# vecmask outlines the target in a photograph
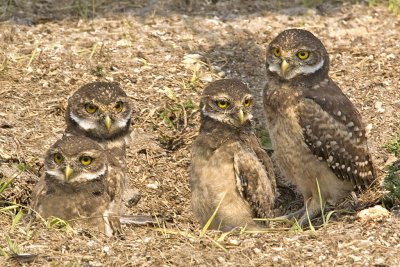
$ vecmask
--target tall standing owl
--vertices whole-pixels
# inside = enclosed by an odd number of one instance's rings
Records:
[[[86,137],[71,136],[69,137],[64,137],[56,142],[48,151],[45,158],[44,167],[45,172],[33,191],[32,202],[33,209],[37,211],[42,217],[46,218],[53,216],[66,220],[78,219],[78,222],[82,222],[92,227],[96,227],[108,236],[121,233],[119,218],[121,211],[120,184],[124,175],[122,168],[117,160],[112,157],[97,143]]]
[[[85,136],[97,142],[103,147],[115,158],[120,161],[121,166],[126,170],[126,146],[130,128],[132,111],[131,104],[126,94],[117,83],[101,82],[93,82],[83,86],[74,93],[68,100],[68,105],[66,111],[66,119],[67,127],[65,131],[65,136]],[[124,181],[121,191],[124,194],[125,204],[130,205],[132,199],[137,199],[137,195],[132,194],[132,190],[127,189]]]
[[[264,106],[267,123],[277,164],[284,175],[296,185],[303,196],[305,205],[302,209],[285,217],[300,216],[299,224],[304,225],[321,212],[320,207],[327,201],[334,204],[347,195],[354,189],[360,190],[369,186],[376,177],[367,145],[367,138],[360,114],[352,103],[328,75],[329,67],[329,56],[324,46],[318,38],[308,31],[297,29],[290,29],[282,32],[270,43],[267,49],[266,63],[267,71],[267,85],[264,90]],[[320,199],[319,190],[321,194],[322,200]]]
[[[254,217],[270,217],[275,195],[275,177],[273,173],[271,161],[265,151],[261,148],[252,126],[252,96],[248,88],[240,80],[230,79],[224,79],[210,83],[204,90],[201,100],[201,122],[200,131],[192,147],[190,173],[190,184],[192,196],[192,202],[193,212],[203,227],[217,209],[216,215],[210,226],[211,229],[229,230],[236,227],[243,226],[256,229],[257,225],[253,220]]]

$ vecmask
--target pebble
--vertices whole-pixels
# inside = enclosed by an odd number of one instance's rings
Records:
[[[382,113],[386,111],[385,110],[383,107],[383,103],[379,101],[378,100],[375,104],[375,108],[376,108],[378,112]]]
[[[376,220],[381,220],[384,218],[389,216],[389,214],[390,214],[388,210],[379,205],[376,205],[376,206],[360,211],[357,215],[357,217],[363,221]]]
[[[158,189],[159,185],[154,183],[149,183],[151,184],[147,184],[146,187],[152,189]]]

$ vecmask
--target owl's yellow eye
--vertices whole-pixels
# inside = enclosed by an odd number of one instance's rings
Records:
[[[226,109],[229,105],[229,102],[224,100],[217,100],[216,103],[218,107],[222,109]]]
[[[123,109],[124,105],[125,104],[121,101],[117,102],[114,108],[115,108],[116,112],[120,113]]]
[[[85,105],[85,109],[88,113],[92,114],[96,112],[98,108],[97,106],[91,103],[86,103]]]
[[[93,160],[91,157],[87,156],[83,156],[79,158],[80,161],[82,165],[87,166],[91,164]]]
[[[299,59],[304,60],[308,58],[309,56],[309,52],[307,51],[299,51],[297,54],[297,56]]]
[[[244,102],[244,106],[247,107],[249,107],[250,106],[252,102],[251,99],[246,99]]]
[[[281,50],[279,48],[275,48],[274,47],[273,52],[276,57],[280,57],[281,55]]]
[[[55,163],[58,164],[62,163],[64,159],[63,156],[59,153],[55,153],[53,157]]]

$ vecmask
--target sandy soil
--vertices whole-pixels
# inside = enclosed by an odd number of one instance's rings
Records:
[[[3,199],[25,205],[29,204],[31,190],[42,173],[43,157],[48,147],[61,137],[65,127],[64,114],[68,97],[83,84],[96,80],[117,81],[127,92],[134,104],[131,141],[128,151],[129,184],[141,192],[142,198],[137,206],[126,212],[133,214],[157,214],[172,217],[174,221],[163,224],[161,228],[124,226],[126,240],[110,239],[85,231],[70,232],[65,229],[49,229],[40,221],[28,224],[25,218],[14,227],[11,222],[16,210],[4,211],[0,219],[0,248],[8,253],[7,236],[18,246],[20,252],[35,256],[11,260],[0,256],[0,265],[105,266],[341,266],[400,266],[400,221],[395,216],[387,214],[376,218],[361,218],[354,215],[339,216],[317,231],[296,232],[281,225],[264,234],[229,233],[226,237],[215,231],[199,237],[200,230],[191,213],[188,180],[190,145],[197,133],[199,124],[198,101],[202,90],[208,82],[225,77],[237,77],[247,83],[255,95],[259,96],[265,83],[264,48],[274,36],[286,28],[299,27],[312,31],[322,40],[331,56],[331,76],[360,110],[368,130],[372,154],[382,180],[385,166],[393,159],[382,146],[399,131],[400,111],[399,17],[389,12],[385,6],[370,7],[358,4],[329,2],[308,8],[299,1],[220,1],[215,4],[199,1],[186,5],[187,1],[149,0],[102,4],[94,10],[90,7],[62,8],[78,1],[62,1],[59,6],[51,7],[45,1],[27,5],[10,8],[0,24],[0,177],[6,179],[23,169],[11,187],[4,192]],[[259,105],[256,117],[261,128],[263,123]]]

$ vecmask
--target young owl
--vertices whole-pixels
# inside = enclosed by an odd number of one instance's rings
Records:
[[[88,137],[98,142],[107,149],[110,150],[117,148],[121,150],[125,154],[125,138],[129,136],[129,131],[132,111],[130,102],[126,94],[117,83],[97,82],[93,82],[83,86],[78,90],[69,98],[66,113],[66,118],[67,128],[65,132],[67,135],[84,136]]]
[[[67,127],[65,131],[65,136],[85,136],[97,142],[118,160],[125,171],[126,169],[126,147],[131,121],[131,115],[132,111],[131,104],[126,94],[117,83],[99,82],[94,82],[84,85],[79,89],[69,98],[66,113],[66,119]],[[137,195],[131,194],[131,190],[125,188],[125,181],[121,190],[124,195],[125,202],[128,206],[132,199],[137,198]]]
[[[33,191],[32,202],[33,209],[37,211],[42,217],[46,218],[53,216],[66,220],[78,219],[77,221],[88,225],[92,227],[96,227],[108,236],[121,233],[119,218],[121,211],[120,184],[123,179],[124,174],[120,165],[117,160],[107,154],[100,145],[86,137],[71,136],[69,137],[64,137],[56,142],[48,151],[45,158],[44,167],[45,172]]]
[[[275,177],[273,173],[271,161],[265,151],[261,148],[252,126],[252,96],[248,88],[240,80],[231,79],[217,80],[209,85],[204,90],[201,100],[201,121],[200,132],[192,146],[190,174],[190,184],[192,195],[192,202],[193,212],[203,227],[220,204],[215,217],[211,224],[209,229],[219,229],[224,231],[241,226],[249,228],[257,228],[257,224],[253,221],[253,217],[270,217],[275,195]]]
[[[327,201],[334,204],[346,196],[354,189],[360,189],[367,188],[376,177],[367,145],[367,139],[360,114],[352,103],[328,75],[329,67],[329,56],[324,46],[318,38],[308,31],[297,29],[290,29],[282,32],[270,43],[267,49],[266,63],[267,71],[267,85],[264,90],[264,108],[275,157],[281,172],[296,185],[303,196],[305,205],[302,209],[285,217],[300,216],[300,225],[305,225],[309,219],[316,217],[321,211],[320,207]]]

